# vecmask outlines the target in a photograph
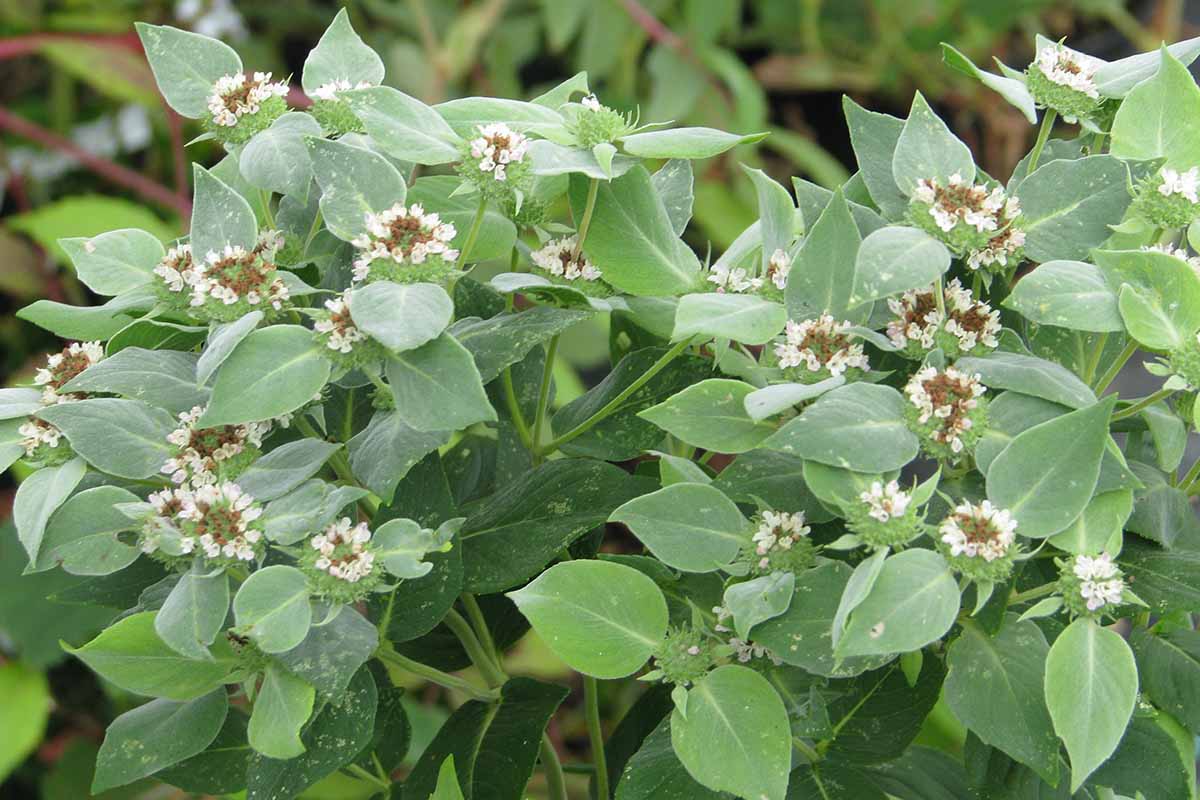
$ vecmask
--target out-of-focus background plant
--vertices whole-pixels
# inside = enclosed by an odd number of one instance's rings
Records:
[[[752,151],[744,147],[738,157],[781,178],[795,174],[829,187],[846,180],[850,151],[839,99],[846,92],[867,107],[904,116],[914,90],[920,89],[974,148],[989,174],[1005,177],[1028,144],[1029,125],[980,85],[942,66],[938,42],[950,41],[980,64],[994,55],[1019,68],[1030,60],[1035,31],[1108,59],[1197,33],[1184,0],[744,0],[347,0],[353,25],[385,60],[389,84],[431,103],[471,94],[530,97],[583,69],[607,106],[639,112],[642,119],[772,134]],[[182,234],[190,202],[185,144],[200,131],[171,112],[161,100],[132,28],[134,20],[171,24],[224,39],[240,51],[246,63],[279,76],[298,75],[301,60],[341,3],[313,0],[0,0],[0,383],[28,379],[35,359],[55,345],[51,335],[19,320],[17,309],[39,298],[82,304],[96,301],[74,277],[56,239],[137,226],[169,240]],[[81,641],[136,600],[112,585],[112,608],[71,604],[72,591],[81,580],[57,571],[21,577],[22,556],[12,530],[0,530],[0,797],[84,799],[105,724],[135,702],[65,659],[58,640]],[[697,173],[694,245],[700,253],[721,251],[756,215],[752,187],[719,158]],[[582,334],[560,346],[560,403],[587,381],[588,369],[607,357],[607,336]],[[416,752],[440,722],[437,707],[417,693],[408,698]],[[556,661],[531,638],[522,654],[527,673],[557,677]],[[551,732],[565,748],[583,731],[582,714]],[[924,736],[955,737],[953,723],[934,712]],[[103,797],[163,796],[160,788],[135,784]],[[214,164],[221,155],[211,143],[193,144],[190,159]],[[335,777],[305,796],[344,798]],[[12,487],[0,484],[0,521],[8,517]],[[289,100],[298,106],[308,102],[297,87]]]

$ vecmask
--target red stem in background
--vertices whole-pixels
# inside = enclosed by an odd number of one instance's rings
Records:
[[[622,4],[633,21],[647,33],[651,39],[667,46],[676,51],[687,51],[686,42],[660,21],[637,0],[622,0]]]
[[[69,139],[26,120],[4,108],[0,108],[0,130],[5,130],[35,142],[47,148],[57,150],[67,154],[95,173],[118,185],[131,190],[146,199],[166,207],[177,213],[185,220],[190,219],[191,203],[186,197],[181,197],[166,187],[124,166],[89,152],[73,141]]]

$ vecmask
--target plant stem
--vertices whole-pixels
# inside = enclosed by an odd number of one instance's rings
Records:
[[[802,754],[805,758],[809,760],[810,764],[815,764],[823,759],[821,755],[812,747],[798,737],[793,736],[792,741],[793,747]]]
[[[458,260],[456,264],[456,270],[462,271],[464,267],[469,253],[474,246],[480,232],[485,215],[487,206],[487,200],[486,196],[481,194],[479,204],[474,217],[466,240],[460,252]]]
[[[303,252],[306,256],[311,243],[321,228],[323,223],[323,216],[319,208],[316,213],[312,224],[304,242],[303,248]]]
[[[1083,378],[1085,383],[1090,385],[1094,380],[1099,366],[1099,362],[1102,356],[1109,337],[1108,332],[1102,332],[1099,337],[1088,360]]]
[[[1026,171],[1026,175],[1032,174],[1036,168],[1042,151],[1052,129],[1057,117],[1057,112],[1053,109],[1047,109],[1044,113],[1042,123],[1033,149],[1030,155],[1029,163]]]
[[[391,786],[390,782],[386,782],[382,779],[357,764],[350,764],[343,768],[345,771],[355,777],[368,782],[378,787],[383,790],[390,792]]]
[[[599,179],[593,177],[590,182],[585,208],[577,232],[577,241],[572,258],[577,260],[582,252],[583,246],[587,236],[598,195]]]
[[[470,593],[463,593],[460,598],[467,612],[467,616],[470,621],[481,644],[494,658],[498,658],[498,651],[482,611],[474,595]]]
[[[587,725],[593,760],[595,767],[595,781],[598,800],[610,800],[611,795],[609,785],[606,757],[599,707],[598,686],[596,678],[583,674],[583,682]]]
[[[550,340],[546,349],[544,367],[540,385],[537,405],[531,437],[531,441],[535,447],[541,442],[543,428],[547,412],[554,365],[559,340],[559,336],[555,335]],[[541,456],[535,453],[535,464],[541,461]]]
[[[330,456],[327,462],[339,479],[352,486],[360,486],[353,474],[345,454],[341,448]],[[299,431],[309,437],[324,441],[328,440],[302,415],[297,415],[293,421]],[[379,501],[372,495],[367,495],[358,501],[364,512],[372,518],[379,512]]]
[[[590,775],[595,772],[595,765],[586,763],[570,763],[562,765],[563,772],[571,774],[583,774]]]
[[[563,768],[553,744],[547,734],[543,731],[540,748],[540,759],[547,783],[548,795],[551,800],[568,800]]]
[[[507,677],[482,646],[472,630],[470,625],[457,611],[450,609],[443,621],[457,637],[474,664],[491,688],[496,688],[502,685],[507,681]]]
[[[1189,490],[1193,489],[1200,477],[1200,457],[1193,464],[1178,485],[1180,489],[1186,493],[1191,494]]]
[[[1042,597],[1053,593],[1057,588],[1057,583],[1052,582],[1028,590],[1010,595],[1008,602],[1011,605]]]
[[[476,700],[487,702],[494,701],[498,696],[498,692],[494,690],[489,691],[478,687],[466,680],[409,658],[397,652],[388,645],[377,650],[375,654],[381,661],[392,664],[405,671],[423,678],[431,682],[452,690],[458,691]]]
[[[527,449],[532,451],[534,443],[529,427],[520,408],[513,383],[510,367],[506,367],[502,373],[502,383],[507,407],[512,421],[522,443]]]
[[[1131,339],[1125,347],[1097,382],[1093,389],[1097,395],[1102,394],[1117,376],[1126,363],[1137,350],[1137,344]]]
[[[272,192],[260,188],[259,193],[262,205],[266,225],[268,229],[275,230],[276,224],[274,214],[271,208],[271,204]]]
[[[691,344],[691,337],[676,343],[647,370],[629,386],[590,417],[569,431],[551,441],[544,446],[536,446],[535,453],[539,455],[545,455],[555,451],[564,444],[585,433],[615,411],[627,400],[682,353]]]
[[[1146,408],[1175,393],[1175,390],[1163,388],[1157,391],[1151,395],[1140,399],[1136,401],[1131,405],[1113,413],[1111,420],[1116,421],[1130,417],[1137,414]]]

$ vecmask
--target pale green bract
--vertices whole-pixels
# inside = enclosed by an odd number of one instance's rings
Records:
[[[1200,730],[1200,524],[1191,503],[1200,485],[1190,437],[1200,418],[1200,317],[1198,88],[1188,70],[1200,39],[1106,63],[1039,36],[1030,69],[982,70],[948,44],[943,59],[1046,127],[1010,175],[990,175],[920,94],[904,120],[843,103],[858,172],[806,180],[735,165],[763,134],[643,120],[607,106],[582,73],[533,99],[463,97],[432,105],[401,91],[408,51],[377,54],[353,7],[337,13],[298,77],[314,107],[293,109],[281,94],[241,113],[220,163],[195,167],[190,237],[126,228],[58,242],[80,282],[107,302],[86,308],[40,299],[17,316],[71,341],[0,391],[0,465],[14,470],[12,567],[104,617],[91,640],[70,628],[62,647],[114,688],[120,711],[99,748],[92,788],[270,799],[383,796],[561,800],[590,791],[597,800],[1010,797],[1186,797],[1195,781],[1191,741]],[[223,43],[172,27],[137,26],[165,102],[218,138],[210,98],[258,70]],[[24,760],[47,722],[49,691],[22,660],[0,668],[14,711],[0,716],[0,777]],[[723,82],[748,80],[701,40],[656,50],[647,70],[709,68]],[[544,3],[555,43],[585,18],[598,32],[621,4]],[[755,216],[722,215],[723,253],[690,226],[727,199]],[[718,199],[693,184],[699,168],[743,182]],[[455,24],[445,42],[467,50],[483,32]],[[1085,107],[1078,134],[1049,127]],[[1153,382],[1143,398],[1128,390],[1143,367]],[[523,27],[518,10],[495,24]]]

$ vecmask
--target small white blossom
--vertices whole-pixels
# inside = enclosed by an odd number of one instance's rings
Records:
[[[478,167],[481,172],[490,173],[496,181],[506,181],[508,165],[523,162],[530,145],[530,140],[522,134],[501,123],[478,126],[478,136],[469,142],[472,157],[479,160]]]
[[[860,493],[859,499],[868,506],[868,515],[877,521],[885,523],[896,517],[903,517],[912,502],[911,494],[900,489],[899,484],[895,479],[885,485],[880,481],[873,482],[870,489]]]
[[[34,383],[43,387],[41,402],[45,405],[50,405],[77,400],[79,396],[71,393],[59,394],[61,387],[104,358],[103,345],[98,341],[90,342],[74,342],[59,352],[48,355],[45,367],[38,369],[34,378]]]
[[[1009,198],[1000,186],[989,189],[983,184],[973,185],[965,180],[961,174],[957,173],[950,175],[945,186],[935,178],[924,178],[919,180],[913,194],[914,199],[929,206],[928,212],[939,229],[948,233],[952,231],[961,223],[974,229],[978,233],[997,231],[1006,225],[1020,213],[1020,205],[1016,198]]]
[[[223,76],[217,80],[208,99],[208,108],[214,124],[225,127],[234,127],[243,116],[256,114],[260,109],[262,103],[273,97],[284,97],[288,92],[288,85],[283,82],[271,82],[271,73],[255,72],[249,80],[243,72]]]
[[[20,444],[24,449],[26,457],[32,457],[40,446],[44,445],[51,448],[55,448],[59,445],[62,435],[61,431],[49,423],[35,417],[31,417],[18,427],[18,434],[22,437]]]
[[[778,290],[785,290],[792,264],[792,260],[786,251],[782,249],[776,249],[769,259],[767,276]]]
[[[953,453],[961,453],[965,447],[961,436],[974,426],[969,413],[978,406],[978,399],[986,390],[979,375],[969,375],[949,366],[942,372],[931,366],[922,369],[913,375],[905,387],[905,393],[914,407],[918,410],[918,423],[923,425],[933,419],[940,420],[940,427],[932,432],[931,439],[949,445]]]
[[[756,555],[760,557],[758,564],[759,569],[767,569],[770,565],[770,554],[774,551],[789,551],[802,537],[806,537],[812,529],[805,524],[805,517],[803,512],[788,513],[788,512],[762,511],[761,521],[752,538]]]
[[[153,270],[155,274],[162,278],[168,290],[172,292],[182,292],[188,284],[185,273],[191,274],[192,266],[191,248],[189,244],[180,244],[169,249],[163,259]]]
[[[316,568],[334,577],[352,583],[356,583],[369,575],[373,570],[375,555],[365,548],[371,539],[371,532],[365,522],[354,525],[349,518],[344,517],[329,526],[321,533],[310,539],[310,547],[319,554],[315,564]]]
[[[193,524],[199,546],[207,558],[223,557],[251,562],[257,556],[255,547],[262,539],[261,531],[249,525],[261,516],[262,510],[251,495],[247,494],[236,484],[229,482],[199,486],[184,499],[179,516]]]
[[[578,246],[578,239],[575,234],[567,237],[551,240],[530,255],[534,265],[556,276],[569,280],[579,279],[589,281],[601,279],[602,273],[582,252],[576,253]]]
[[[195,406],[189,411],[179,414],[180,425],[166,436],[167,441],[177,449],[174,455],[164,463],[161,472],[168,474],[175,483],[196,486],[211,484],[217,482],[220,463],[241,454],[247,446],[260,447],[263,438],[270,430],[270,422],[255,422],[211,428],[198,428],[197,422],[206,409],[202,406]]]
[[[1078,91],[1095,100],[1099,99],[1100,95],[1094,79],[1095,73],[1102,62],[1081,54],[1073,52],[1056,44],[1051,44],[1044,47],[1038,52],[1035,63],[1043,75],[1053,83]]]
[[[349,80],[342,79],[336,79],[320,86],[311,93],[314,100],[332,101],[337,100],[338,93],[356,89],[372,88],[373,84],[367,81],[360,81],[353,85]]]
[[[352,244],[360,250],[353,266],[354,281],[363,281],[370,275],[371,262],[380,259],[387,259],[399,264],[421,264],[431,257],[454,263],[460,253],[448,246],[458,232],[453,224],[442,221],[437,213],[425,211],[419,203],[407,207],[401,202],[380,213],[368,212],[365,216],[366,233],[353,240]]]
[[[1103,553],[1093,558],[1082,554],[1074,558],[1073,573],[1081,581],[1080,594],[1085,599],[1088,610],[1094,611],[1106,605],[1118,605],[1122,603],[1125,584],[1109,554]]]
[[[590,94],[581,99],[581,104],[590,111],[599,111],[602,107],[598,99],[595,94]]]
[[[887,336],[898,348],[905,348],[910,342],[916,342],[924,349],[932,349],[936,343],[936,334],[943,329],[957,338],[960,350],[967,352],[981,344],[990,348],[998,347],[998,336],[1002,328],[999,314],[986,303],[976,300],[968,289],[962,286],[958,279],[954,279],[946,285],[944,293],[946,316],[938,311],[934,288],[906,291],[898,298],[888,298],[889,309],[897,316],[886,327]]]
[[[789,320],[785,328],[785,341],[775,345],[775,354],[782,368],[804,367],[813,372],[827,369],[831,376],[838,376],[853,368],[869,370],[869,362],[862,345],[851,341],[848,331],[852,327],[849,322],[837,322],[831,315],[825,314],[818,318],[801,322]]]
[[[314,329],[318,332],[328,336],[326,344],[328,348],[344,354],[350,353],[355,343],[363,341],[367,338],[358,328],[351,317],[349,307],[345,295],[325,301],[324,305],[329,312],[328,318],[318,320],[314,325]]]
[[[706,280],[716,285],[718,293],[742,293],[760,288],[763,284],[762,279],[750,276],[747,270],[742,268],[732,268],[723,264],[717,264],[712,267]]]
[[[1008,227],[995,236],[991,238],[985,247],[971,250],[967,255],[966,262],[969,269],[973,271],[996,264],[1003,266],[1008,266],[1008,259],[1025,245],[1026,237],[1025,231],[1016,227]]]
[[[1158,192],[1165,197],[1169,197],[1175,194],[1181,195],[1194,204],[1200,202],[1200,196],[1197,191],[1200,187],[1200,167],[1193,167],[1183,172],[1163,167],[1160,174],[1162,181],[1158,188]]]
[[[1016,521],[1008,511],[994,507],[989,500],[977,505],[967,502],[960,503],[939,527],[941,541],[949,546],[951,555],[978,558],[991,562],[1007,556],[1015,540]]]

